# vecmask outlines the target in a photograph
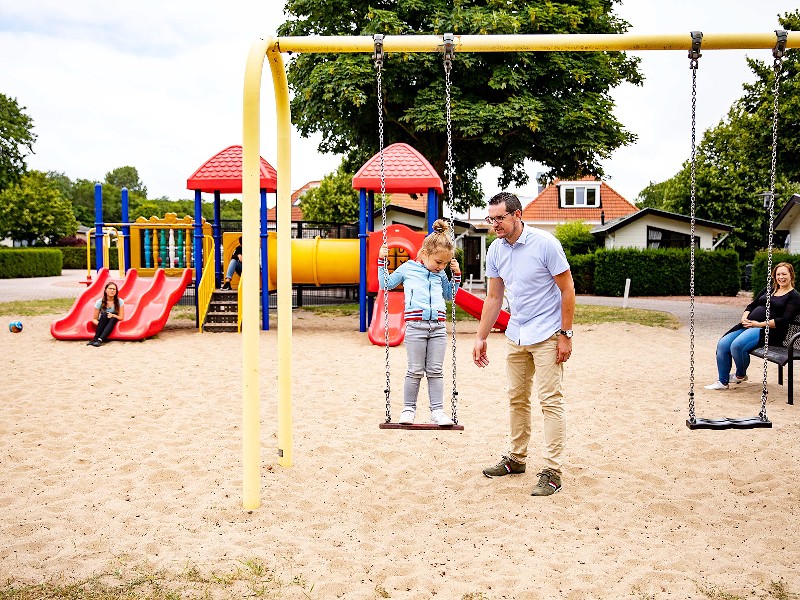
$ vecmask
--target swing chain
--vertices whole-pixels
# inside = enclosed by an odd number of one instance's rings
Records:
[[[384,127],[382,93],[382,69],[384,56],[383,49],[383,34],[374,34],[374,41],[375,51],[373,57],[375,63],[377,83],[378,130],[379,136],[380,166],[382,229],[383,234],[382,239],[383,246],[387,246],[388,240],[386,217],[386,192],[384,150]],[[385,270],[383,286],[384,312],[385,378],[385,419],[387,423],[391,422],[390,383],[390,374],[388,312],[388,265]]]
[[[697,69],[699,65],[699,59],[702,55],[699,50],[703,35],[701,31],[691,31],[692,41],[692,48],[688,55],[692,72],[691,113],[691,176],[690,199],[690,323],[690,379],[689,402],[689,423],[696,423],[694,386],[695,380],[694,364],[695,359],[695,227],[696,187],[696,133]]]
[[[453,174],[454,170],[452,144],[451,93],[451,73],[454,56],[454,33],[446,33],[443,35],[444,49],[445,93],[445,106],[447,153],[446,171],[447,175],[447,200],[451,240],[455,250],[455,237],[453,199]],[[451,405],[453,422],[458,425],[457,410],[457,398],[458,394],[457,386],[456,335],[456,307],[454,294],[451,304],[452,358],[452,392]],[[455,290],[455,274],[451,282],[451,289]]]
[[[768,211],[768,239],[766,312],[765,319],[767,324],[765,328],[765,349],[763,369],[763,383],[759,418],[763,421],[767,420],[766,406],[768,393],[767,386],[767,354],[770,330],[769,326],[772,282],[772,260],[774,208],[776,179],[779,105],[780,80],[782,68],[782,59],[784,55],[787,36],[787,32],[783,30],[776,30],[777,42],[773,52],[774,61],[773,65],[774,71],[773,104],[772,137],[770,179],[770,190],[766,198]]]

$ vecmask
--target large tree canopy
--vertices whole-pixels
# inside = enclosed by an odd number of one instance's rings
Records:
[[[310,189],[301,196],[301,204],[304,220],[343,223],[357,221],[359,217],[359,194],[352,186],[353,173],[346,171],[344,165],[340,165],[334,173],[329,174],[322,178],[319,187]]]
[[[58,185],[48,178],[46,174],[38,171],[31,171],[22,176],[18,183],[0,192],[0,237],[6,237],[18,241],[26,241],[30,244],[38,242],[46,243],[63,237],[76,235],[78,224],[73,214],[70,202],[61,192]]]
[[[26,171],[25,157],[33,152],[32,147],[37,137],[33,132],[33,120],[23,112],[25,108],[18,105],[17,100],[0,93],[0,191],[18,182]]]
[[[106,174],[104,183],[116,186],[118,189],[127,188],[130,193],[135,193],[142,197],[147,198],[147,187],[140,181],[138,171],[134,166],[124,166],[117,168]]]
[[[744,96],[736,101],[719,124],[705,133],[696,151],[696,217],[732,224],[736,229],[727,242],[745,258],[750,259],[759,248],[765,248],[768,216],[761,194],[770,188],[774,76],[773,63],[748,59],[748,64],[757,78],[753,83],[744,85]],[[800,53],[796,50],[788,50],[784,59],[780,79],[777,158],[776,165],[776,212],[800,186],[800,163],[797,158],[800,152]],[[689,215],[691,194],[691,164],[688,159],[677,174],[667,181],[651,184],[639,194],[639,205],[659,208]],[[782,26],[790,30],[800,29],[800,10],[781,18]]]
[[[528,53],[456,53],[452,74],[452,129],[455,166],[454,191],[459,211],[483,201],[476,170],[487,164],[501,168],[500,186],[527,184],[524,160],[538,161],[549,168],[546,177],[577,177],[587,174],[602,175],[601,160],[635,139],[613,115],[610,90],[624,82],[641,83],[637,60],[619,52],[532,52]],[[612,13],[615,0],[549,1],[445,0],[288,0],[285,9],[290,19],[279,28],[279,35],[318,35],[481,34],[623,33],[629,25]],[[376,74],[371,56],[366,54],[305,54],[294,57],[287,75],[293,92],[292,119],[303,136],[319,131],[324,135],[319,151],[345,154],[352,172],[378,151],[378,122]],[[443,56],[429,53],[388,54],[382,72],[385,143],[406,142],[422,153],[446,181],[444,170],[447,156]]]

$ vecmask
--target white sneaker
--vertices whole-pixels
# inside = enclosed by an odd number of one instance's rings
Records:
[[[741,378],[734,373],[733,372],[730,376],[730,383],[739,384],[743,382],[748,380],[748,376],[746,375],[742,377]]]
[[[442,409],[431,411],[431,422],[439,426],[451,426],[455,424],[446,414]]]
[[[402,412],[400,418],[398,422],[401,424],[413,424],[415,417],[415,408],[411,407],[405,407]]]
[[[719,381],[717,381],[712,384],[704,386],[705,389],[712,390],[725,390],[729,388],[729,384],[724,384]]]

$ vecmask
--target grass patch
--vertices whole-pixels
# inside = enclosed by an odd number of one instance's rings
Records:
[[[186,320],[195,321],[196,317],[196,310],[194,306],[176,305],[172,307],[170,314],[170,320]]]
[[[301,574],[295,573],[291,564],[285,569],[269,565],[264,560],[257,558],[240,561],[225,571],[204,573],[196,565],[187,565],[181,573],[172,573],[156,569],[149,565],[129,565],[123,556],[101,573],[81,581],[69,581],[66,577],[53,578],[43,583],[27,584],[10,579],[0,582],[0,600],[195,600],[215,598],[233,599],[250,598],[269,598],[296,597],[313,598],[314,585],[309,585]]]
[[[574,323],[588,325],[615,322],[620,322],[672,329],[680,329],[681,321],[673,314],[660,311],[592,305],[576,305]]]
[[[681,324],[678,318],[670,313],[640,309],[578,304],[576,307],[574,323],[588,325],[613,322],[620,322],[672,329],[678,329]],[[0,316],[23,317],[45,315],[62,315],[67,313],[75,300],[70,298],[59,299],[20,301],[0,303]],[[315,315],[337,317],[359,317],[359,304],[352,303],[320,306],[307,306],[299,309]],[[173,306],[170,316],[170,320],[191,321],[195,320],[195,308],[191,306]],[[456,307],[456,321],[475,321],[477,320],[460,308]],[[448,302],[447,310],[449,319],[451,308]]]
[[[75,300],[74,298],[59,298],[57,299],[18,301],[0,303],[0,316],[35,316],[66,313],[72,306]]]
[[[620,322],[672,329],[678,329],[681,325],[680,319],[670,313],[649,310],[580,304],[576,306],[574,323],[588,325],[613,322]],[[343,304],[341,305],[317,306],[302,307],[304,310],[316,315],[327,316],[359,316],[359,304]],[[456,321],[476,321],[476,319],[457,306],[456,311]],[[448,319],[450,314],[450,306],[448,302]]]

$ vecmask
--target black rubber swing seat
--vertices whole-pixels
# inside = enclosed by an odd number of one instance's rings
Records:
[[[708,419],[698,418],[693,422],[687,418],[686,424],[689,429],[711,429],[715,430],[738,429],[772,428],[772,423],[767,419],[762,420],[759,416],[754,417],[732,418],[728,418]]]
[[[413,430],[441,430],[460,431],[464,430],[464,425],[456,424],[448,426],[441,426],[431,423],[423,423],[403,424],[392,422],[382,422],[378,425],[380,429],[390,429]]]

